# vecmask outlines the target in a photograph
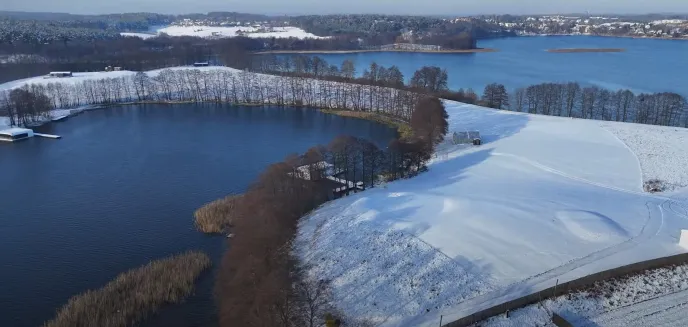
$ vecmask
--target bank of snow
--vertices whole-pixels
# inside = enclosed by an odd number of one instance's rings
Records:
[[[182,26],[172,25],[157,30],[158,35],[162,33],[172,36],[185,36],[210,37],[229,37],[244,36],[254,38],[296,38],[300,39],[313,38],[317,39],[324,38],[307,32],[302,29],[295,27],[286,27],[260,28],[249,26],[234,26],[230,27],[214,26]]]
[[[459,147],[444,143],[429,171],[412,179],[390,183],[384,188],[373,189],[327,204],[300,222],[296,251],[303,262],[312,266],[310,273],[333,281],[335,302],[346,314],[388,326],[437,326],[441,314],[446,322],[555,284],[619,265],[685,251],[676,245],[680,228],[688,228],[688,219],[678,210],[664,210],[670,199],[642,193],[642,167],[652,164],[639,155],[641,166],[631,148],[642,146],[637,143],[630,148],[606,128],[614,123],[532,115],[493,110],[447,101],[451,131],[479,130],[485,143],[482,147]],[[671,168],[677,171],[688,169],[688,161],[683,156],[674,158]],[[642,130],[638,130],[638,138],[644,141]]]
[[[575,326],[619,327],[636,326],[685,326],[688,321],[688,312],[684,309],[688,308],[688,264],[657,269],[626,278],[597,283],[592,291],[578,292],[551,299],[511,312],[508,319],[503,315],[491,318],[478,324],[482,327],[550,326],[552,313],[556,313],[565,318]]]

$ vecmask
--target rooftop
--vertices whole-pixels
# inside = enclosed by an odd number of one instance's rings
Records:
[[[28,133],[33,132],[31,129],[19,128],[8,128],[10,129],[0,130],[0,134],[4,135],[8,135],[12,136],[24,133]]]

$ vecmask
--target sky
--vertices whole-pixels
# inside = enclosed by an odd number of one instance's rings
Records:
[[[345,13],[381,13],[394,14],[437,15],[520,14],[583,13],[587,11],[594,13],[666,13],[673,12],[688,13],[688,0],[511,0],[192,0],[24,0],[1,0],[0,10],[15,11],[65,12],[77,14],[94,14],[132,12],[152,12],[168,14],[203,13],[210,11],[230,11],[269,14],[322,14]]]

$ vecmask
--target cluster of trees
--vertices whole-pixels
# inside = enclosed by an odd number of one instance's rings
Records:
[[[409,42],[423,44],[439,45],[445,48],[456,49],[466,49],[475,47],[475,39],[502,36],[513,36],[512,32],[506,30],[498,25],[481,20],[448,20],[436,17],[418,16],[406,16],[371,14],[361,14],[359,15],[318,15],[298,16],[290,18],[290,23],[316,35],[341,36],[360,38],[366,46],[370,46]]]
[[[213,70],[181,69],[166,69],[149,74],[141,72],[123,77],[87,80],[76,83],[62,83],[58,82],[29,85],[19,89],[47,100],[50,109],[57,108],[71,108],[86,105],[114,103],[132,101],[181,102],[208,102],[242,104],[266,104],[292,106],[301,106],[374,112],[388,115],[406,121],[410,120],[415,105],[423,96],[413,91],[392,88],[360,80],[356,83],[348,83],[297,76],[276,76],[252,73],[252,72],[218,68]],[[0,92],[0,108],[7,110],[16,110],[18,104],[11,100],[9,92]]]
[[[486,86],[480,103],[493,108],[555,116],[559,116],[658,125],[688,127],[688,104],[685,97],[675,93],[665,92],[650,94],[636,94],[628,90],[611,91],[595,86],[582,87],[577,83],[544,83],[517,89],[510,96],[506,91],[505,87],[500,84],[491,84]]]
[[[415,72],[407,84],[405,81],[405,77],[396,65],[386,67],[373,62],[360,75],[355,64],[352,60],[344,60],[340,66],[330,65],[323,59],[317,56],[306,56],[298,55],[284,56],[262,55],[255,58],[252,65],[254,71],[268,74],[286,76],[312,77],[318,79],[358,84],[373,85],[408,90],[418,93],[426,94],[445,99],[459,101],[472,104],[478,102],[478,96],[472,89],[452,91],[448,87],[448,74],[445,70],[435,66],[423,66]]]
[[[44,94],[39,92],[35,92],[28,89],[16,89],[9,92],[0,92],[0,116],[5,116],[9,118],[9,122],[12,127],[17,125],[28,126],[50,117],[50,112],[53,108],[49,98]]]
[[[57,42],[65,42],[73,40],[90,41],[120,38],[119,32],[128,31],[147,31],[151,26],[167,24],[173,19],[169,16],[149,13],[135,13],[100,15],[76,15],[57,13],[33,13],[11,12],[0,12],[0,43],[18,43],[41,44]]]
[[[349,177],[362,181],[364,186],[374,186],[380,175],[390,179],[410,177],[423,169],[434,146],[446,133],[446,112],[440,99],[429,97],[420,100],[412,114],[411,125],[414,131],[413,137],[393,141],[387,150],[382,150],[369,141],[349,136],[339,136],[327,146],[315,146],[302,155],[290,155],[282,162],[269,166],[243,196],[243,200],[235,208],[234,238],[223,258],[217,284],[221,326],[304,326],[311,327],[324,325],[325,317],[329,314],[342,318],[332,304],[329,282],[307,274],[294,256],[292,244],[298,220],[310,211],[330,199],[331,184],[326,183],[325,172],[320,162],[325,161],[332,163],[334,171],[343,170],[348,172]],[[342,319],[345,326],[353,326],[360,322]]]

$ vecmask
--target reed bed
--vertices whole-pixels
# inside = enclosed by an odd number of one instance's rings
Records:
[[[193,292],[195,281],[203,271],[211,266],[211,261],[206,254],[196,251],[190,251],[151,262],[141,267],[119,274],[115,279],[99,289],[87,291],[71,298],[57,313],[56,317],[42,325],[46,327],[123,327],[135,324],[155,312],[164,304],[180,303]]]
[[[224,198],[219,199],[206,204],[195,211],[194,215],[195,219],[195,225],[198,230],[204,233],[213,234],[225,233],[232,224],[235,219],[235,209],[238,202],[242,200],[243,195],[231,195]]]

